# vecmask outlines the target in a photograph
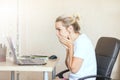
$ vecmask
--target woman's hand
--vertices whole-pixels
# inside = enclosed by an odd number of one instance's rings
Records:
[[[66,37],[60,36],[62,35],[57,34],[59,41],[68,48],[70,48],[73,44],[72,40],[70,36]]]

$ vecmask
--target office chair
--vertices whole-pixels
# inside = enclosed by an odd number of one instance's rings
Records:
[[[83,77],[77,80],[83,80],[92,78],[96,78],[96,80],[111,80],[111,78],[110,78],[112,70],[118,55],[120,47],[120,40],[116,39],[117,38],[107,37],[100,37],[96,45],[95,51],[96,53],[97,67],[97,75],[92,75]],[[64,78],[63,75],[65,73],[69,71],[68,69],[66,70],[65,70],[61,72],[56,75],[57,76],[60,78]]]

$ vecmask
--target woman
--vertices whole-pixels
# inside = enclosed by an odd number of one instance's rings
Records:
[[[76,80],[82,77],[84,77],[90,75],[96,75],[96,60],[95,53],[94,49],[90,40],[85,34],[81,33],[80,32],[80,27],[78,23],[79,19],[79,17],[77,16],[59,16],[56,20],[55,24],[56,32],[58,38],[61,44],[64,44],[62,45],[66,46],[66,58],[65,62],[68,69],[71,71],[69,76],[69,80]],[[96,79],[92,79],[90,80],[94,80]]]

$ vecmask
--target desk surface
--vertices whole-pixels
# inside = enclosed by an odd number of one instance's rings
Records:
[[[55,60],[48,60],[46,65],[27,65],[23,66],[14,64],[13,61],[12,61],[9,59],[7,59],[6,62],[0,62],[0,71],[47,71],[52,72],[57,63],[58,63],[59,59]]]

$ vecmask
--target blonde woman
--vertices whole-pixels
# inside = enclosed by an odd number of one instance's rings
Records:
[[[78,16],[59,16],[56,20],[55,24],[56,32],[58,38],[61,44],[64,44],[62,45],[66,46],[66,58],[65,62],[67,67],[70,71],[69,78],[69,80],[76,80],[82,77],[84,77],[90,75],[96,75],[96,60],[95,53],[94,49],[90,40],[87,36],[86,34],[80,32],[80,25],[78,24],[79,18]],[[91,80],[96,80],[94,79],[88,79]]]

